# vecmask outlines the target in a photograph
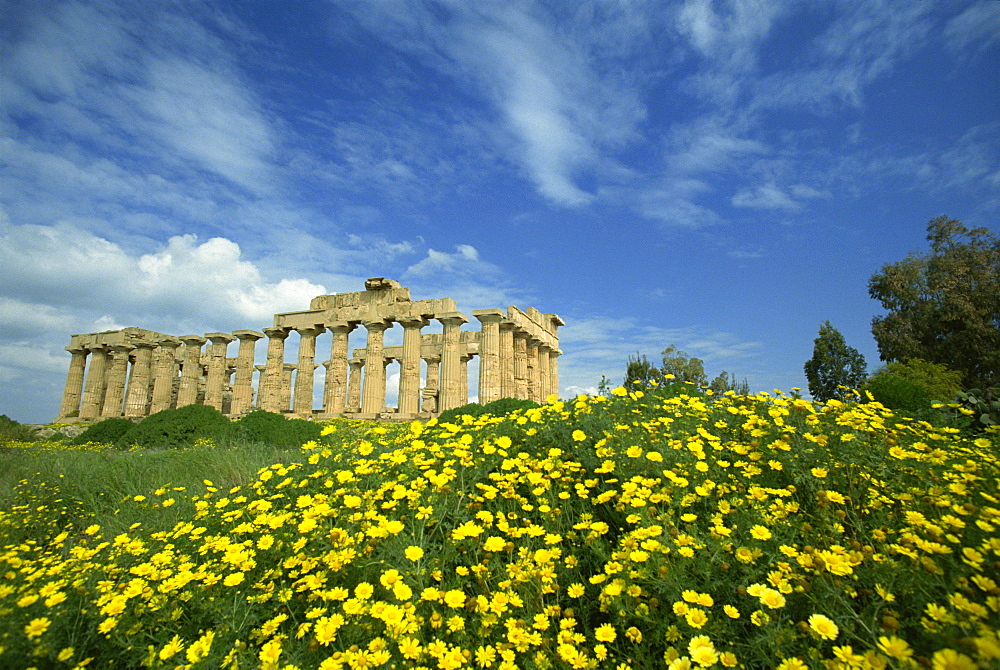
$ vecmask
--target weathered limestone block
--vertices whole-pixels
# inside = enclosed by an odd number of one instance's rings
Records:
[[[361,384],[362,372],[365,365],[365,361],[357,359],[351,359],[349,362],[349,375],[347,405],[344,412],[361,412]]]
[[[237,330],[232,333],[240,342],[235,365],[235,374],[230,411],[233,414],[244,414],[252,408],[253,392],[252,382],[253,376],[256,341],[264,337],[263,333],[251,330]]]
[[[501,398],[501,345],[500,322],[504,319],[504,314],[500,309],[474,310],[472,315],[482,322],[479,345],[480,362],[478,398],[481,404],[492,402]]]
[[[139,417],[146,416],[150,401],[152,362],[155,343],[147,341],[133,341],[135,359],[129,379],[124,415],[128,417]]]
[[[123,403],[130,351],[132,347],[125,345],[114,345],[110,347],[112,359],[111,369],[107,377],[107,387],[101,413],[102,418],[121,417],[123,412]]]
[[[169,337],[160,340],[157,346],[153,386],[153,395],[150,410],[150,414],[172,408],[173,400],[173,391],[174,383],[177,373],[176,350],[181,344],[180,339]]]
[[[206,383],[204,404],[213,407],[221,412],[223,408],[223,396],[227,379],[227,352],[228,344],[237,339],[228,333],[214,332],[205,334],[207,339],[211,342],[208,348],[208,370]]]
[[[196,335],[189,335],[179,338],[185,347],[184,358],[181,374],[180,385],[178,389],[176,407],[181,407],[196,403],[202,375],[201,358],[201,347],[207,340],[203,337]]]
[[[460,328],[462,324],[467,323],[468,319],[462,314],[458,312],[453,312],[438,315],[434,317],[443,323],[441,375],[438,408],[441,412],[461,405],[461,378],[462,370],[460,345]]]
[[[69,370],[60,407],[60,417],[74,417],[79,415],[87,359],[89,352],[84,346],[70,346],[65,348],[72,356]]]
[[[365,363],[365,374],[362,394],[361,413],[366,414],[380,412],[385,404],[385,368],[383,355],[384,337],[385,330],[392,326],[390,322],[384,320],[364,321],[363,324],[367,330],[366,358]]]
[[[527,364],[528,334],[522,331],[515,331],[513,340],[514,346],[514,376],[515,390],[514,397],[520,399],[529,399],[529,393],[528,369]]]
[[[400,413],[415,413],[419,411],[420,397],[421,329],[429,324],[429,320],[422,318],[405,318],[400,321],[404,328],[404,333],[402,349],[400,360],[400,375],[398,397],[398,409]]]
[[[312,416],[313,408],[314,368],[316,337],[325,332],[326,328],[323,324],[319,324],[310,328],[295,328],[300,337],[298,359],[298,372],[296,376],[293,411],[299,417],[308,418]]]
[[[327,327],[333,335],[330,359],[324,383],[324,396],[323,409],[326,414],[339,414],[345,412],[345,397],[347,389],[348,369],[349,337],[350,332],[355,328],[355,324],[347,322],[327,323]]]
[[[80,418],[87,419],[99,417],[104,398],[106,366],[107,366],[109,352],[108,347],[100,345],[90,347],[91,358],[89,367],[86,374],[86,383],[80,411]]]
[[[283,410],[282,396],[284,355],[284,343],[289,333],[289,329],[281,328],[263,329],[264,334],[269,338],[266,365],[261,377],[258,406],[267,411],[278,413]]]

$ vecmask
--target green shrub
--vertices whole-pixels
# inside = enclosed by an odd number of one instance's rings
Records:
[[[225,438],[232,445],[240,446],[248,444],[263,444],[279,447],[298,447],[305,443],[319,438],[322,428],[320,424],[302,419],[287,419],[283,415],[263,410],[254,410],[229,426]]]
[[[0,444],[16,441],[25,442],[32,442],[39,439],[35,432],[30,428],[21,424],[5,415],[0,415]]]
[[[198,438],[218,439],[225,434],[230,424],[229,420],[219,411],[206,405],[188,405],[177,409],[165,410],[149,416],[136,425],[116,441],[116,447],[121,448],[139,447],[165,449],[191,447]]]
[[[875,375],[865,388],[872,395],[875,400],[890,409],[909,413],[926,411],[931,409],[931,400],[925,390],[901,377],[887,373]]]
[[[890,362],[878,370],[872,375],[872,379],[885,375],[891,375],[902,379],[922,389],[932,401],[948,402],[953,399],[962,388],[962,373],[947,368],[946,366],[916,358],[903,362]]]
[[[123,418],[110,418],[94,424],[90,426],[69,443],[79,445],[87,443],[110,444],[116,444],[122,437],[136,426],[136,422]]]
[[[539,407],[538,403],[526,399],[504,398],[484,404],[471,403],[442,412],[438,418],[439,423],[447,422],[452,423],[459,421],[460,417],[464,415],[476,417],[487,414],[494,416],[504,416],[518,410],[522,410]]]
[[[1000,425],[1000,387],[994,387],[983,390],[971,389],[957,394],[959,412],[967,417],[965,423],[968,430],[974,433],[984,430],[989,427]]]

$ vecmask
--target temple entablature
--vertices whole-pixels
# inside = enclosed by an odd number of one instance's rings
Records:
[[[271,328],[174,336],[134,327],[72,336],[68,350],[72,356],[58,421],[91,420],[116,416],[139,417],[165,409],[194,403],[211,405],[235,417],[257,408],[307,418],[347,417],[408,419],[428,417],[469,402],[469,361],[479,356],[478,400],[484,403],[510,396],[540,401],[558,392],[558,328],[565,324],[556,314],[544,314],[532,307],[474,310],[472,319],[459,312],[453,299],[410,300],[410,290],[391,279],[379,277],[366,280],[364,291],[317,296],[310,303],[310,309],[276,314]],[[398,366],[399,382],[396,407],[386,407],[386,383],[388,366]],[[384,334],[398,323],[403,329],[403,345],[385,346]],[[285,346],[290,337],[299,344],[296,361],[285,361]],[[329,346],[329,361],[316,363],[316,346]],[[349,347],[350,333],[363,334],[364,348]],[[322,387],[316,387],[315,369],[324,368]],[[420,332],[434,322],[443,330],[439,333]],[[265,353],[263,364],[256,364],[259,340]],[[314,407],[318,388],[322,389],[320,408]]]

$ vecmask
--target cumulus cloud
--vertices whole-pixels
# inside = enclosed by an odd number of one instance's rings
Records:
[[[154,319],[158,324],[183,323],[219,324],[212,328],[259,326],[276,312],[303,308],[312,297],[325,293],[325,288],[301,278],[284,278],[269,283],[254,263],[244,259],[238,243],[219,237],[201,241],[194,235],[175,236],[153,253],[131,254],[118,245],[67,223],[53,226],[16,226],[0,225],[0,264],[12,270],[0,276],[0,290],[11,299],[48,305],[51,310],[63,308],[81,312],[95,312],[136,325],[135,320]]]

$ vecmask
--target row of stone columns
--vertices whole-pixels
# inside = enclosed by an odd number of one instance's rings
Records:
[[[358,323],[342,322],[294,328],[274,328],[164,338],[158,341],[136,340],[120,344],[67,347],[72,356],[59,416],[89,419],[119,416],[136,417],[200,401],[221,411],[231,372],[226,350],[232,341],[241,341],[235,361],[229,413],[241,414],[253,408],[312,416],[316,338],[329,329],[333,337],[323,390],[322,413],[329,416],[351,411],[375,415],[385,410],[386,367],[392,359],[385,355],[384,335],[394,320],[361,320],[367,332],[363,360],[349,359],[348,337]],[[397,318],[404,329],[400,365],[397,413],[416,414],[422,410],[439,412],[468,402],[467,363],[471,357],[462,341],[461,326],[469,320],[458,311],[435,315],[443,325],[439,350],[430,354],[422,350],[421,329],[430,324],[426,317]],[[472,313],[482,323],[477,345],[480,357],[479,402],[486,403],[505,397],[525,398],[543,402],[548,395],[558,392],[558,351],[506,320],[501,310],[480,310]],[[300,337],[297,365],[284,363],[284,345],[292,329]],[[266,363],[262,366],[254,366],[256,340],[268,337]],[[427,363],[427,378],[423,391],[420,387],[421,358]],[[260,370],[256,405],[252,385],[254,368]],[[291,371],[298,370],[292,389]]]

